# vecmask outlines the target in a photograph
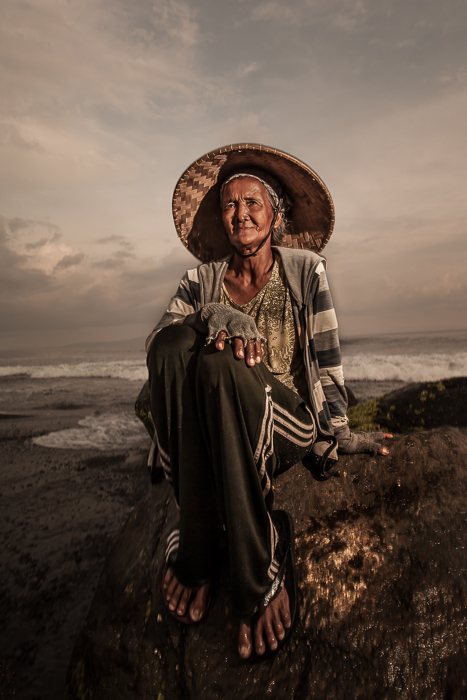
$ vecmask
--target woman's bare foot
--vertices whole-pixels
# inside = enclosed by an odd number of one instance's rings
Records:
[[[193,590],[195,590],[189,609],[189,616],[194,623],[199,622],[206,616],[207,612],[210,588],[212,584],[208,583],[197,589],[188,588],[184,586],[179,582],[172,569],[168,568],[164,578],[162,588],[164,596],[171,611],[176,611],[177,615],[184,616],[187,610]]]
[[[291,620],[289,606],[289,598],[286,590],[284,587],[278,596],[270,603],[261,617],[257,622],[253,634],[251,626],[244,622],[240,624],[238,643],[238,648],[240,656],[244,659],[248,659],[251,655],[253,651],[253,645],[257,654],[261,655],[265,653],[267,646],[274,651],[277,649],[279,642],[284,639],[287,630],[291,625]]]

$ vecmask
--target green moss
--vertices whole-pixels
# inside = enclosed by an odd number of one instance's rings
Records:
[[[135,405],[135,414],[142,422],[149,434],[152,439],[155,431],[151,412],[146,410],[142,405]]]
[[[442,381],[440,380],[436,385],[436,390],[437,388],[438,392],[442,392],[446,390],[446,388]]]
[[[428,397],[428,392],[427,390],[423,390],[420,394],[420,398],[421,402],[426,402],[426,401]]]
[[[85,665],[84,660],[79,660],[73,670],[70,683],[67,686],[65,692],[65,700],[92,700],[92,694],[91,690],[85,687]]]
[[[381,430],[381,426],[375,422],[379,411],[379,403],[381,396],[363,404],[358,404],[348,409],[347,414],[349,421],[349,426],[351,430],[373,431],[377,431]]]

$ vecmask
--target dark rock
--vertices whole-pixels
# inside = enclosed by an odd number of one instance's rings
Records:
[[[288,643],[273,658],[257,663],[241,662],[236,651],[237,622],[231,615],[226,567],[215,585],[209,615],[201,625],[184,627],[167,614],[161,595],[161,576],[165,538],[178,517],[168,483],[153,486],[140,502],[117,537],[101,577],[85,626],[77,641],[68,672],[67,699],[130,700],[136,698],[156,700],[230,700],[275,698],[322,700],[385,698],[389,700],[467,698],[467,553],[465,547],[467,531],[467,431],[445,428],[395,439],[388,458],[361,455],[339,458],[341,477],[318,483],[299,465],[275,480],[276,507],[285,507],[295,517],[297,562],[300,591],[300,617]]]
[[[390,432],[403,433],[435,428],[444,425],[467,427],[467,377],[458,377],[444,380],[437,382],[413,383],[365,403],[351,408],[348,413],[351,430],[378,430],[382,429]]]

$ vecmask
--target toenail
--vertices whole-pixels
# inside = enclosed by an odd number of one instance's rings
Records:
[[[246,646],[241,646],[239,650],[240,655],[244,658],[247,658],[248,654],[248,647]]]
[[[194,609],[191,613],[191,616],[193,620],[197,621],[200,619],[201,615],[200,611],[198,609]]]

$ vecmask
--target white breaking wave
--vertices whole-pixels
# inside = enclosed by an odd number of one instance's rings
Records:
[[[32,378],[38,378],[43,379],[65,377],[106,377],[140,381],[144,382],[147,378],[147,369],[144,362],[136,362],[132,360],[121,360],[117,361],[79,362],[75,364],[68,364],[24,366],[20,365],[0,367],[0,376],[8,376],[12,375],[25,374]]]
[[[350,380],[398,380],[408,383],[413,382],[436,381],[458,376],[467,376],[467,352],[458,352],[450,355],[445,353],[425,353],[406,355],[357,354],[352,356],[344,357],[343,362],[345,379]]]
[[[34,438],[31,442],[42,447],[64,449],[95,449],[106,451],[117,449],[136,447],[148,447],[149,436],[141,421],[127,413],[119,413],[117,414],[103,414],[96,416],[88,416],[78,422],[78,427],[54,432]]]
[[[397,380],[405,382],[433,381],[456,376],[467,376],[467,352],[412,353],[402,354],[361,353],[351,354],[344,353],[343,361],[345,378],[349,380]],[[113,378],[136,381],[144,383],[148,375],[144,360],[104,360],[106,361],[83,362],[40,365],[13,365],[0,367],[0,376],[25,375],[34,379],[71,378]]]

